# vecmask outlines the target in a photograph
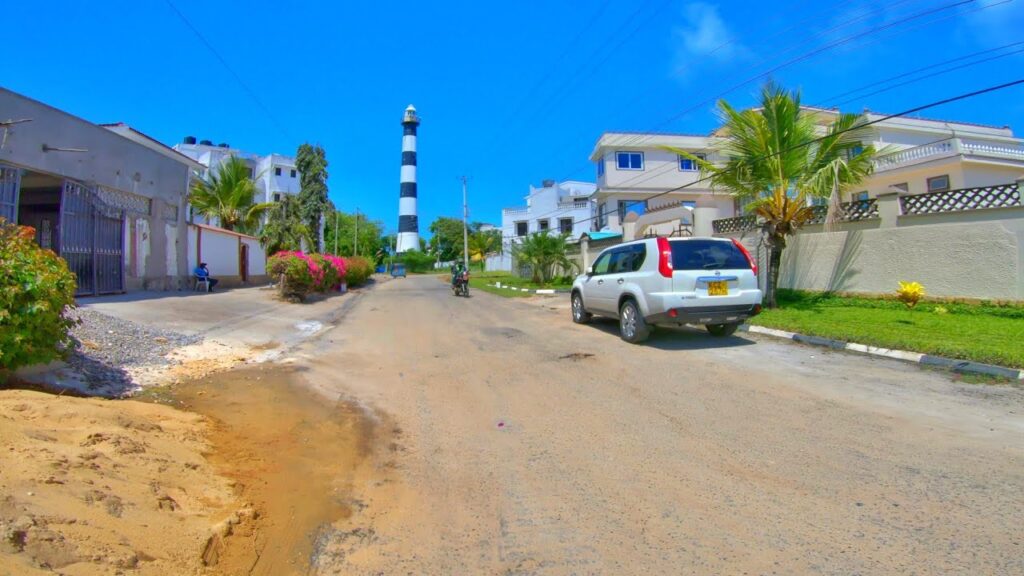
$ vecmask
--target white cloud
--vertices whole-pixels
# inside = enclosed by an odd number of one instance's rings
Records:
[[[673,27],[672,34],[675,51],[674,66],[677,75],[684,76],[697,65],[710,61],[716,63],[730,62],[745,57],[748,52],[722,19],[716,5],[700,2],[695,2],[685,5],[682,12],[683,24]]]

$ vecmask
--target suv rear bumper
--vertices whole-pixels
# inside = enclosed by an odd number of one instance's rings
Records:
[[[710,324],[739,323],[761,312],[761,304],[741,304],[737,305],[703,306],[674,308],[662,313],[653,314],[644,318],[649,324]]]

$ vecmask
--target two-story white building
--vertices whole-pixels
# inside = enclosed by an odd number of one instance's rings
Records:
[[[696,156],[713,161],[717,160],[713,137],[701,135],[632,133],[626,132],[608,132],[599,138],[590,157],[597,167],[597,190],[593,197],[596,207],[596,216],[590,228],[594,231],[610,231],[621,232],[623,219],[630,211],[640,215],[671,207],[684,207],[688,209],[660,227],[659,233],[669,234],[683,226],[690,226],[693,222],[688,213],[699,207],[714,209],[717,218],[733,217],[736,204],[731,196],[720,192],[715,194],[707,184],[700,182],[699,166],[690,159],[664,149],[670,147],[684,150]]]
[[[523,237],[531,233],[552,231],[561,234],[567,234],[573,239],[590,230],[590,221],[593,211],[591,198],[596,188],[595,184],[576,181],[566,181],[559,183],[552,180],[544,180],[541,187],[530,186],[530,192],[525,198],[525,207],[506,208],[502,210],[502,234],[506,242]]]
[[[581,181],[564,181],[544,180],[540,187],[530,186],[529,194],[525,198],[525,206],[502,209],[502,227],[503,253],[500,261],[489,262],[488,266],[492,269],[508,270],[511,266],[510,256],[512,245],[523,237],[536,232],[548,232],[568,235],[571,240],[577,240],[582,234],[591,230],[591,223],[594,212],[594,205],[591,198],[596,188],[595,184]]]
[[[194,137],[188,136],[173,149],[207,167],[200,176],[207,178],[211,169],[219,166],[229,157],[237,157],[243,159],[250,168],[250,173],[255,182],[256,190],[255,202],[278,202],[286,194],[294,195],[300,192],[300,176],[293,157],[274,153],[264,156],[247,152],[231,147],[225,143],[214,145],[210,140],[204,140],[197,143]],[[197,215],[193,215],[194,221],[205,224],[217,224]]]
[[[707,136],[674,134],[606,133],[600,137],[590,158],[597,166],[597,190],[594,197],[597,213],[592,230],[621,232],[624,217],[631,211],[640,216],[637,233],[671,234],[696,220],[729,218],[737,214],[736,202],[726,191],[716,191],[700,181],[700,170],[694,161],[664,149],[668,147],[681,149],[714,162],[721,160],[716,151],[721,134],[718,130]],[[1010,128],[951,121],[916,118],[886,118],[883,114],[865,111],[867,121],[877,121],[864,145],[873,145],[883,153],[876,162],[874,174],[857,189],[849,192],[843,201],[864,200],[889,192],[905,195],[999,185],[1015,182],[1024,176],[1024,139],[1015,137]],[[839,110],[804,107],[805,112],[816,115],[824,133],[825,128],[839,114]],[[694,218],[692,211],[705,211],[706,218]]]

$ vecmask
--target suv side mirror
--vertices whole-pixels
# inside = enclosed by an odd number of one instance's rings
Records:
[[[593,266],[588,266],[585,271],[586,275],[588,276],[592,276],[594,272],[593,271]]]

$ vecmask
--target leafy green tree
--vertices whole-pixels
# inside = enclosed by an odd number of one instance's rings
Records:
[[[468,241],[470,261],[480,263],[481,270],[485,270],[487,257],[495,254],[500,253],[502,244],[500,230],[494,230],[482,231],[478,230],[469,236]]]
[[[296,167],[300,174],[300,191],[298,196],[301,208],[301,216],[306,226],[314,237],[314,241],[311,245],[313,252],[321,252],[323,248],[320,244],[319,235],[324,213],[328,210],[329,206],[327,181],[328,175],[327,169],[328,165],[324,149],[319,145],[312,145],[305,143],[299,146],[296,157]]]
[[[336,211],[326,215],[324,238],[325,242],[324,251],[334,253],[336,244],[338,255],[349,256],[355,255],[358,242],[358,255],[365,256],[375,261],[378,259],[378,252],[386,245],[382,235],[384,225],[379,221],[369,220],[365,214],[354,214],[341,211]],[[356,225],[358,217],[358,236]]]
[[[222,228],[246,233],[255,232],[258,228],[261,215],[271,207],[274,203],[256,203],[254,197],[256,190],[248,165],[240,158],[232,156],[227,158],[224,163],[215,169],[211,169],[208,179],[197,178],[193,180],[188,200],[194,210],[207,218],[216,218]]]
[[[538,232],[522,238],[520,242],[513,245],[512,252],[514,258],[518,265],[527,267],[531,270],[532,282],[538,284],[545,284],[551,281],[558,269],[570,274],[577,266],[567,255],[569,234],[557,235],[548,233]]]
[[[267,212],[267,218],[258,236],[260,242],[268,255],[272,255],[284,250],[291,251],[301,250],[304,242],[311,246],[310,230],[303,223],[300,213],[300,207],[298,199],[291,195],[284,195],[281,201],[275,203]]]
[[[873,146],[862,144],[872,136],[863,115],[842,113],[821,132],[815,114],[801,109],[799,91],[790,92],[769,81],[762,88],[759,108],[739,111],[723,100],[718,103],[724,136],[716,151],[728,160],[723,164],[717,165],[682,150],[672,150],[697,162],[704,176],[708,176],[713,189],[728,190],[746,205],[746,210],[762,220],[762,233],[770,253],[765,301],[768,307],[777,307],[776,294],[782,254],[789,236],[794,235],[814,214],[812,199],[829,199],[829,221],[834,220],[843,193],[857,186],[872,173],[874,160],[878,152]]]
[[[417,250],[410,250],[396,256],[395,261],[405,264],[408,271],[417,273],[428,272],[433,269],[435,260],[432,256]]]
[[[429,229],[432,234],[431,249],[443,261],[450,261],[462,258],[463,250],[463,224],[461,219],[449,217],[439,217],[431,223]]]

